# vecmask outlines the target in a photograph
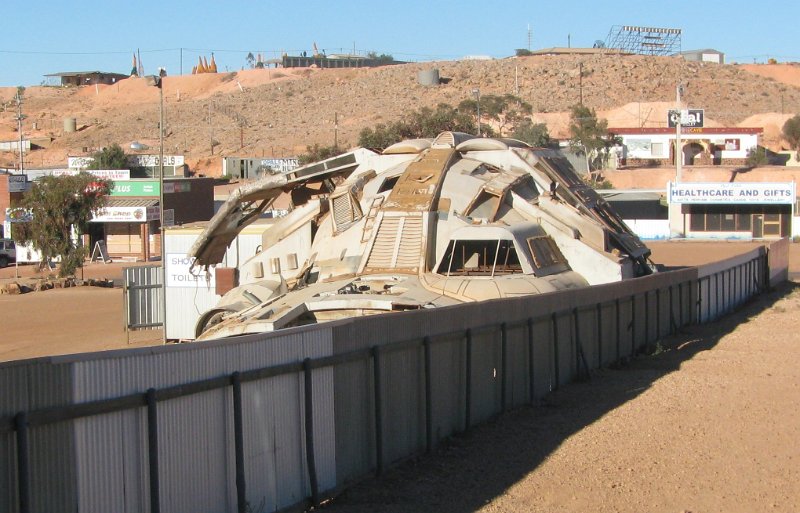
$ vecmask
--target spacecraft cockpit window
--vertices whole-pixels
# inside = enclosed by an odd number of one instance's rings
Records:
[[[492,276],[512,274],[518,274],[523,272],[513,240],[501,239],[502,240],[493,239],[489,240],[451,240],[437,270],[438,273],[448,276]]]

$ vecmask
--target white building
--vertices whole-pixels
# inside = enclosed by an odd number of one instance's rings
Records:
[[[712,49],[701,49],[699,50],[692,50],[680,52],[686,61],[701,62],[708,62],[720,64],[724,64],[725,58],[725,53]]]
[[[683,156],[682,165],[744,165],[748,150],[758,147],[758,136],[763,133],[763,128],[735,128],[683,127],[681,134],[681,152]],[[622,141],[622,152],[620,164],[632,167],[670,166],[675,164],[676,128],[608,128],[610,132],[620,137]]]
[[[668,183],[667,197],[669,204],[670,230],[672,234],[689,238],[760,239],[790,237],[796,234],[793,225],[796,191],[795,182],[713,182],[705,183]]]

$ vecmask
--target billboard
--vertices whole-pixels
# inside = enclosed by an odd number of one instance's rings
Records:
[[[30,182],[27,181],[27,175],[23,174],[19,174],[15,175],[11,174],[12,175],[8,175],[8,192],[13,193],[26,192],[30,187]]]
[[[680,111],[680,117],[677,110],[669,110],[668,115],[668,126],[671,128],[676,128],[679,120],[682,127],[693,128],[700,128],[704,126],[704,109],[685,109]]]

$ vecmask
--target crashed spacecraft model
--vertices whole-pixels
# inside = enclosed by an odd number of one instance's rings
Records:
[[[566,159],[554,150],[533,148],[517,140],[479,138],[463,133],[444,132],[433,140],[409,140],[394,145],[379,153],[362,148],[283,174],[269,175],[234,192],[190,250],[197,267],[218,264],[239,231],[262,214],[280,194],[290,193],[293,209],[264,232],[262,250],[238,267],[238,285],[223,296],[217,306],[202,315],[195,331],[200,340],[267,331],[349,317],[451,305],[466,302],[535,294],[621,280],[652,273],[648,250],[596,192],[583,183]]]

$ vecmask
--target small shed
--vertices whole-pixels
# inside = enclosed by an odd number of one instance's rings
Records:
[[[79,86],[100,84],[103,85],[111,85],[121,80],[129,77],[129,75],[110,72],[96,71],[84,71],[80,72],[62,72],[44,75],[48,81],[55,80],[60,80],[60,86]]]
[[[693,50],[680,52],[680,53],[686,61],[701,62],[708,62],[720,64],[724,64],[725,63],[724,59],[725,55],[724,53],[713,49],[703,49],[699,50]]]

